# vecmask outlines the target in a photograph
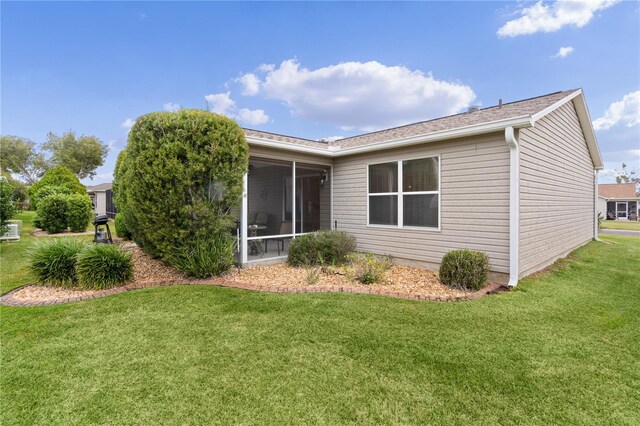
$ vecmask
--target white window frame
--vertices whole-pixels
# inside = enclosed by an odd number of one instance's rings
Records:
[[[367,227],[377,228],[406,229],[424,231],[437,232],[441,232],[441,172],[442,168],[441,159],[441,155],[436,155],[412,157],[389,161],[384,161],[366,164],[367,197],[366,207]],[[431,159],[436,158],[438,162],[438,186],[437,191],[417,191],[403,192],[403,161]],[[405,226],[403,222],[404,218],[404,207],[403,200],[405,193],[409,196],[416,195],[430,195],[437,194],[438,198],[438,227]],[[388,196],[394,195],[398,197],[397,215],[398,215],[397,225],[370,224],[370,196]],[[397,188],[397,192],[374,193],[370,193],[369,170],[370,166],[393,163],[397,163],[397,171],[398,177]]]

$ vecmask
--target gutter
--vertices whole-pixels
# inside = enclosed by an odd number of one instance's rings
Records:
[[[505,140],[509,148],[510,156],[510,181],[509,185],[510,189],[509,202],[509,275],[508,287],[513,287],[517,286],[519,277],[519,209],[520,205],[519,200],[519,174],[520,170],[519,163],[519,146],[513,125],[505,128]]]
[[[594,235],[593,237],[595,241],[602,241],[599,239],[598,218],[599,214],[598,209],[598,200],[599,196],[598,191],[598,174],[599,170],[595,168],[594,173]]]
[[[419,143],[433,142],[468,136],[497,132],[507,127],[512,127],[516,128],[525,127],[530,127],[534,125],[531,116],[526,115],[519,117],[479,124],[448,130],[433,132],[425,134],[383,141],[362,146],[358,146],[349,148],[341,148],[338,146],[330,145],[326,148],[319,148],[278,141],[252,136],[247,136],[246,139],[249,144],[253,145],[304,153],[333,158],[385,149],[390,149],[413,145]]]

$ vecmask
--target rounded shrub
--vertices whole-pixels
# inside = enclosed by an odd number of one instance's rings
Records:
[[[67,197],[67,209],[66,213],[67,217],[67,224],[71,232],[82,232],[86,231],[87,226],[93,215],[92,210],[92,202],[90,197],[86,194],[72,194]]]
[[[194,240],[188,242],[184,245],[176,249],[169,259],[170,263],[181,272],[197,278],[206,278],[219,275],[227,271],[234,263],[235,240],[229,232],[222,230],[206,238],[200,237]]]
[[[86,244],[72,238],[53,238],[36,246],[29,254],[29,268],[35,277],[38,283],[45,285],[56,286],[72,287],[77,285],[76,262],[78,255],[86,245]]]
[[[127,240],[131,240],[131,234],[128,228],[127,229],[125,218],[123,214],[119,213],[115,217],[115,223],[116,235],[120,238]]]
[[[44,175],[41,180],[35,183],[29,190],[29,195],[32,206],[34,202],[34,194],[36,197],[36,204],[34,208],[37,208],[37,192],[44,186],[64,187],[71,193],[86,194],[86,187],[82,185],[78,178],[74,173],[64,166],[58,165],[48,170]]]
[[[78,254],[77,259],[76,268],[78,280],[80,287],[87,289],[106,289],[122,285],[129,281],[133,278],[133,271],[132,254],[115,245],[92,244],[87,246]]]
[[[145,251],[153,256],[172,262],[180,256],[171,256],[174,252],[184,248],[192,241],[201,241],[231,226],[235,221],[231,215],[232,209],[239,206],[242,194],[243,178],[248,169],[248,148],[243,130],[233,121],[225,117],[200,110],[182,110],[177,112],[158,112],[139,117],[130,132],[127,148],[119,156],[114,175],[114,191],[119,212],[124,218],[133,240]]]
[[[39,206],[37,211],[37,215],[42,229],[43,229],[49,233],[60,233],[67,229],[67,217],[68,195],[60,194],[54,194],[46,197],[39,202]]]
[[[483,288],[488,276],[489,268],[489,263],[488,256],[482,252],[464,249],[450,251],[443,257],[439,271],[440,281],[445,285],[462,290],[471,290],[475,291]]]
[[[288,263],[293,266],[325,265],[338,264],[342,264],[347,260],[347,256],[356,249],[356,241],[355,237],[343,231],[334,231],[324,230],[303,235],[292,240],[288,250]]]
[[[36,210],[41,200],[51,195],[55,195],[59,194],[68,195],[72,193],[70,189],[65,186],[59,186],[47,185],[41,187],[30,195],[30,205]]]

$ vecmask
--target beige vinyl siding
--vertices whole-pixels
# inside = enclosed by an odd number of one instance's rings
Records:
[[[537,122],[534,128],[523,129],[520,134],[520,276],[525,276],[548,265],[573,249],[593,239],[594,223],[594,167],[572,102],[569,102]]]
[[[334,218],[338,223],[338,229],[349,232],[356,236],[359,250],[381,254],[388,254],[397,258],[438,265],[445,253],[455,248],[466,248],[484,251],[490,256],[491,271],[508,273],[509,249],[509,151],[502,133],[493,134],[418,145],[410,147],[336,158],[334,162]],[[440,231],[414,228],[386,228],[367,226],[367,166],[371,164],[440,155],[441,179],[441,215]]]

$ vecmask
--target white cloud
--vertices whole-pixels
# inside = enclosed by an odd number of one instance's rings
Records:
[[[623,97],[622,100],[614,102],[609,106],[602,117],[600,117],[593,121],[594,130],[606,130],[619,124],[623,124],[627,127],[631,127],[640,124],[640,91],[636,91],[628,94]]]
[[[175,112],[183,108],[182,107],[182,106],[178,104],[170,102],[166,102],[168,103],[164,103],[163,106],[164,111],[173,112]]]
[[[135,124],[135,120],[131,119],[132,118],[127,118],[121,125],[121,127],[128,129],[132,129],[130,128]]]
[[[258,68],[259,71],[265,72],[269,72],[274,70],[275,69],[275,65],[273,64],[261,64]]]
[[[116,146],[117,140],[113,139],[108,141],[107,146],[108,150],[110,151]]]
[[[238,109],[235,102],[230,98],[230,92],[214,94],[204,96],[210,111],[223,115],[250,125],[258,125],[267,123],[269,120],[269,116],[261,109],[252,110],[245,108]]]
[[[521,16],[519,18],[509,21],[498,30],[497,34],[502,37],[512,37],[533,34],[539,32],[543,32],[548,33],[557,31],[566,26],[572,26],[580,28],[586,25],[593,17],[595,12],[606,9],[619,1],[619,0],[556,1],[552,3],[546,3],[541,0],[531,6],[522,8],[519,12]]]
[[[269,119],[268,115],[261,109],[251,110],[243,108],[238,111],[237,118],[241,121],[246,123],[250,125],[259,125],[267,123]]]
[[[566,57],[572,53],[573,53],[574,49],[572,46],[568,46],[566,47],[561,47],[557,53],[552,57],[557,58],[562,58]]]
[[[205,99],[209,107],[210,111],[220,114],[224,115],[228,115],[229,112],[235,109],[236,106],[234,101],[230,97],[230,91],[225,93],[213,94],[206,95]]]
[[[387,66],[375,61],[367,62],[347,62],[311,70],[301,67],[295,58],[283,61],[278,67],[261,66],[265,71],[264,79],[260,83],[260,91],[266,98],[281,100],[288,106],[293,114],[317,122],[333,124],[347,130],[352,129],[373,130],[427,119],[458,112],[476,98],[473,90],[464,84],[437,80],[430,74],[400,66]]]
[[[251,73],[247,73],[235,81],[239,82],[243,86],[242,95],[247,96],[251,96],[255,95],[259,92],[260,88],[260,80],[256,75]]]

